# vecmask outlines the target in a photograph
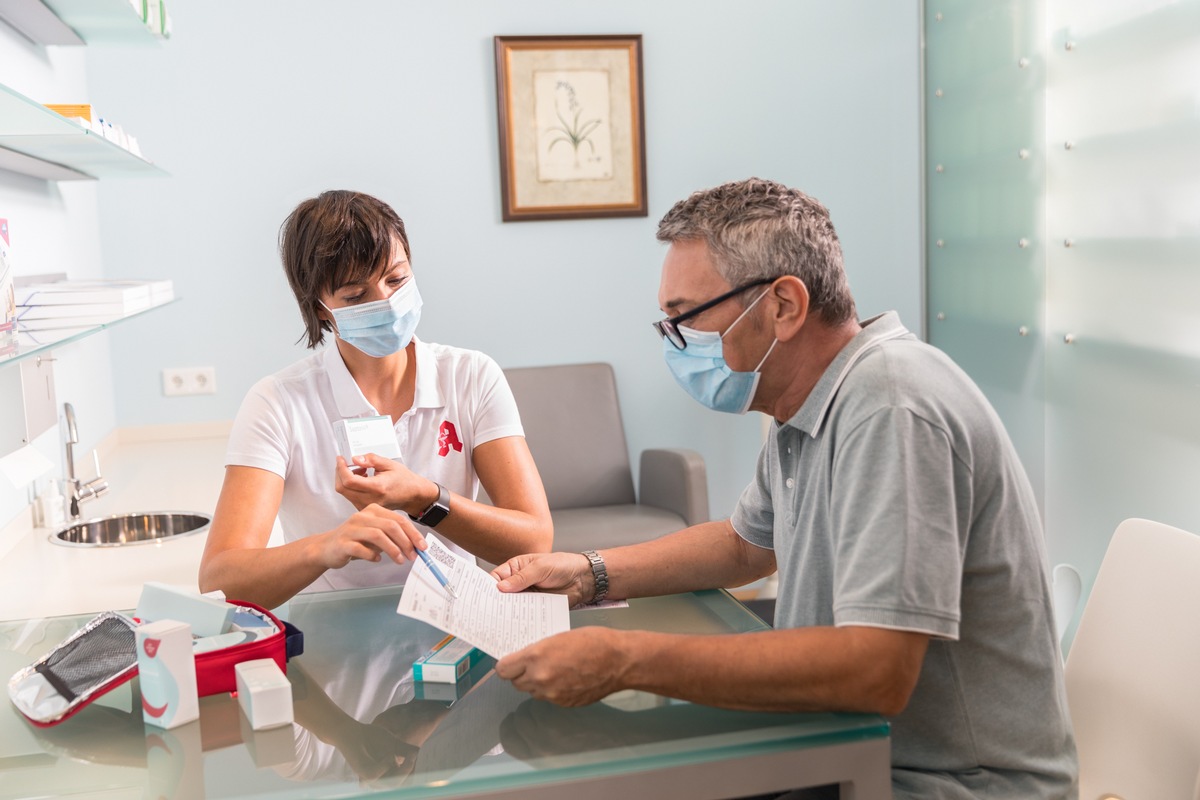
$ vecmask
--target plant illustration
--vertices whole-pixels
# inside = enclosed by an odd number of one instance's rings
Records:
[[[559,80],[556,87],[556,94],[560,89],[565,93],[567,100],[567,114],[574,113],[570,123],[555,100],[555,113],[562,125],[548,127],[547,132],[560,134],[548,143],[547,154],[559,143],[564,143],[572,147],[576,167],[579,167],[579,147],[585,143],[589,146],[591,153],[595,155],[595,145],[589,137],[603,121],[599,118],[582,120],[583,108],[577,101],[575,89],[568,81]]]

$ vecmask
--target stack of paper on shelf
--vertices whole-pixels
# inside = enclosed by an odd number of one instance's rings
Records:
[[[11,255],[8,220],[0,217],[0,356],[8,355],[17,349],[16,336],[16,311],[14,291],[14,281],[15,271]]]
[[[97,119],[90,104],[45,104],[45,107],[63,116],[74,119],[78,119],[88,127],[94,124]]]
[[[22,331],[32,331],[93,326],[107,323],[126,315],[147,309],[173,299],[173,284],[171,280],[148,281],[120,280],[91,280],[87,281],[62,281],[18,287],[16,293],[18,329]]]

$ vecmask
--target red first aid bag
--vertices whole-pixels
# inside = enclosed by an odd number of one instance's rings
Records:
[[[34,725],[47,727],[61,723],[97,699],[133,678],[138,672],[136,653],[136,620],[115,612],[103,612],[35,662],[14,674],[8,682],[9,696],[16,708]],[[253,622],[254,626],[215,637],[195,640],[197,648],[212,647],[195,653],[198,696],[236,691],[235,664],[245,661],[270,657],[286,672],[286,660],[303,652],[303,634],[297,629],[256,604],[231,600],[242,620]]]

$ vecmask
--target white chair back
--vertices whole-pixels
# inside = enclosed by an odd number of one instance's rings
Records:
[[[1076,612],[1081,595],[1082,585],[1080,574],[1076,568],[1069,564],[1062,563],[1055,566],[1052,573],[1053,595],[1053,606],[1056,628],[1056,632],[1061,648],[1063,644],[1064,636]]]
[[[1066,688],[1079,751],[1081,800],[1091,800],[1112,795],[1130,800],[1192,797],[1200,768],[1200,537],[1172,527],[1139,518],[1120,523],[1109,545],[1077,629],[1065,667]]]

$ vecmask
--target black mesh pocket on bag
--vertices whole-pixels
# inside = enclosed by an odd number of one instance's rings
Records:
[[[110,616],[100,620],[81,635],[57,648],[45,662],[36,665],[35,670],[43,676],[66,701],[73,702],[77,697],[87,695],[136,663],[136,636],[129,623],[116,616]]]

